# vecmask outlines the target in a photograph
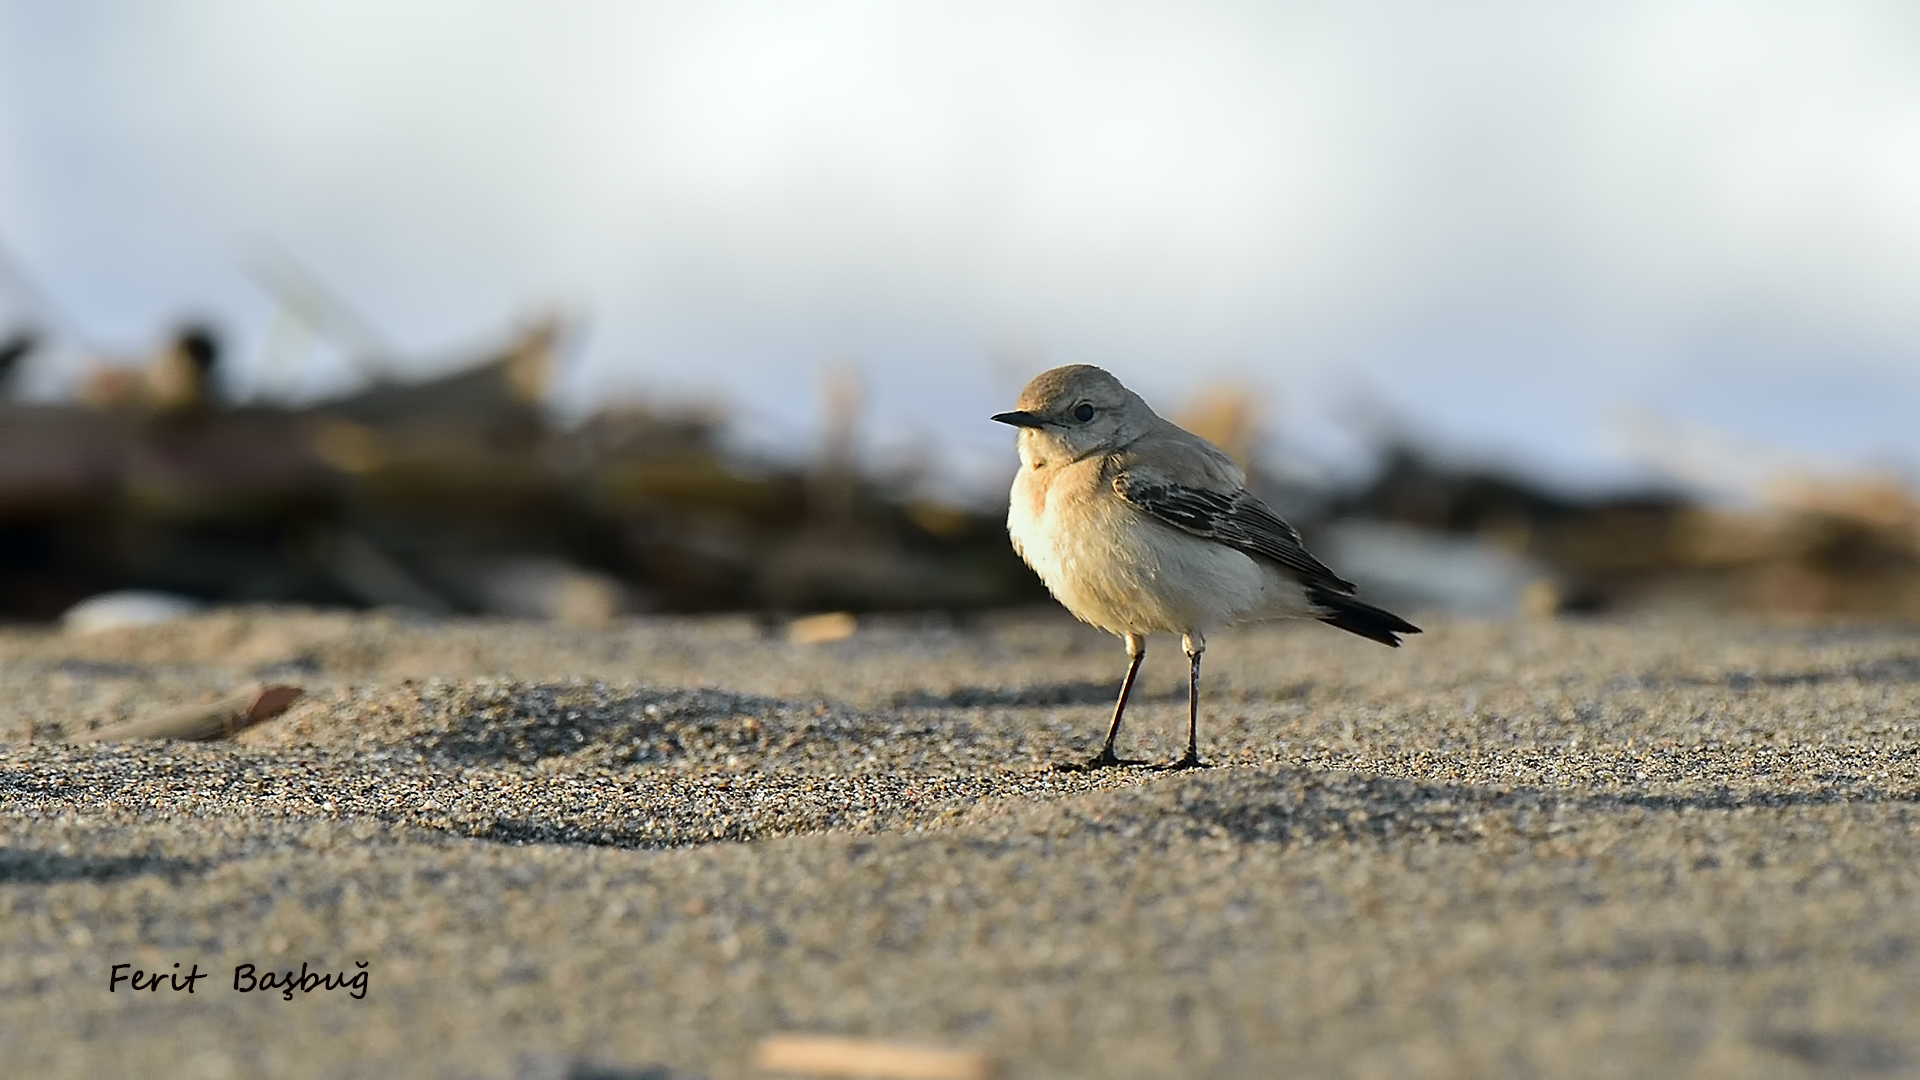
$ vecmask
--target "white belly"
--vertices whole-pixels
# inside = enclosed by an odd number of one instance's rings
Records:
[[[1025,468],[1015,481],[1007,526],[1016,549],[1068,611],[1087,623],[1115,633],[1205,633],[1213,628],[1251,619],[1312,616],[1301,587],[1282,571],[1230,547],[1199,538],[1151,518],[1093,486],[1066,485],[1057,476],[1040,499],[1038,478]]]

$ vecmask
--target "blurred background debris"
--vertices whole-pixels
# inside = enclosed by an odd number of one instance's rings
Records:
[[[11,403],[0,420],[0,617],[46,620],[65,612],[73,625],[143,618],[162,593],[213,603],[285,602],[540,618],[589,627],[638,611],[966,609],[1035,600],[1038,588],[1007,548],[999,513],[899,491],[859,469],[853,439],[861,407],[857,375],[836,367],[823,384],[830,435],[812,463],[747,459],[726,447],[719,416],[625,406],[562,427],[542,406],[563,327],[542,317],[478,361],[424,381],[378,378],[358,392],[304,406],[228,405],[210,391],[219,349],[211,332],[196,324],[175,335],[145,366],[104,367],[86,382],[77,405]]]
[[[11,396],[15,374],[23,361],[34,349],[37,344],[37,336],[30,331],[20,328],[0,338],[0,402]]]
[[[188,597],[146,590],[120,590],[95,595],[75,604],[64,612],[61,619],[62,628],[73,634],[88,634],[127,627],[148,626],[170,622],[200,610],[203,605]]]
[[[827,435],[813,460],[753,460],[728,449],[723,415],[622,405],[562,426],[540,404],[562,326],[541,318],[481,360],[426,381],[376,380],[364,390],[300,408],[226,404],[208,390],[219,348],[198,324],[176,334],[135,381],[90,383],[81,405],[10,403],[0,429],[0,616],[65,620],[74,629],[166,618],[199,603],[295,603],[405,608],[433,615],[486,614],[594,626],[640,611],[831,612],[818,627],[852,627],[852,611],[979,608],[1035,602],[1044,594],[1006,545],[1002,505],[942,502],[862,467],[856,447],[863,395],[852,368],[829,368],[820,390]],[[1247,463],[1253,484],[1371,597],[1396,607],[1491,617],[1690,606],[1715,610],[1920,617],[1920,500],[1892,474],[1745,476],[1751,499],[1741,506],[1705,498],[1697,459],[1675,463],[1672,482],[1642,491],[1584,495],[1403,443],[1378,449],[1376,467],[1354,479],[1309,482],[1314,472],[1271,461],[1254,388],[1218,384],[1173,413]],[[802,620],[789,631],[795,642],[838,637]]]

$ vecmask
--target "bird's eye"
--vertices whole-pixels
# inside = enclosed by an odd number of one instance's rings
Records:
[[[1075,408],[1073,415],[1076,420],[1083,423],[1091,420],[1095,414],[1095,410],[1093,406],[1087,403],[1082,403]]]

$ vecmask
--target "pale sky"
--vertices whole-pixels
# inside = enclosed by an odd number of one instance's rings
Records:
[[[727,400],[752,442],[803,449],[816,434],[822,371],[852,363],[869,386],[868,450],[943,447],[962,487],[1010,468],[1010,438],[987,421],[1040,366],[1100,362],[1171,412],[1196,382],[1235,381],[1258,393],[1278,444],[1336,462],[1352,451],[1352,417],[1382,410],[1455,451],[1582,483],[1632,476],[1608,438],[1618,414],[1636,405],[1767,447],[1920,470],[1920,8],[1898,3],[1599,3],[935,4],[477,2],[0,2],[0,249],[26,267],[70,323],[71,345],[32,372],[37,393],[69,385],[86,348],[135,352],[184,314],[207,313],[232,332],[241,387],[272,386],[254,367],[274,307],[248,270],[283,252],[337,293],[415,371],[458,357],[549,306],[584,318],[562,406],[646,396]],[[348,369],[321,355],[297,390],[312,396],[347,384]],[[0,275],[0,317],[56,318]]]

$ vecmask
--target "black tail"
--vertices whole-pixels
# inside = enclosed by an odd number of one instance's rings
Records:
[[[1401,642],[1397,635],[1421,633],[1420,628],[1389,612],[1346,595],[1309,584],[1307,591],[1309,600],[1324,613],[1319,616],[1322,622],[1389,646],[1398,647]]]

